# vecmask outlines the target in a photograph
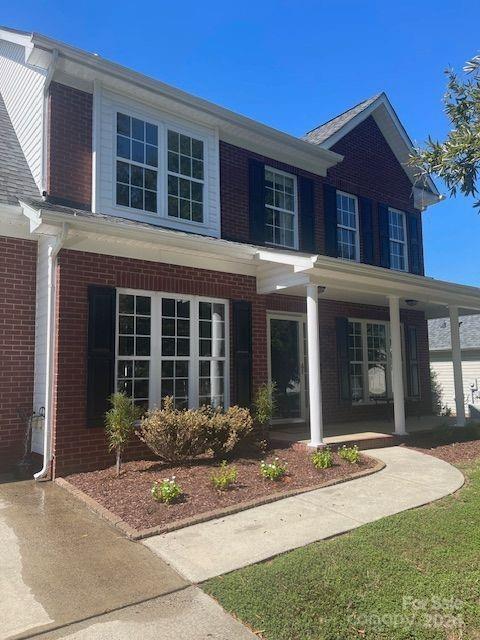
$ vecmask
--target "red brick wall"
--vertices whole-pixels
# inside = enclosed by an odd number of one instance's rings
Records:
[[[253,387],[267,380],[267,359],[266,310],[305,312],[304,298],[277,295],[257,296],[255,279],[252,277],[109,256],[66,250],[59,254],[58,283],[59,307],[58,322],[57,375],[55,431],[55,474],[65,474],[75,470],[96,468],[110,464],[113,458],[107,453],[103,429],[86,427],[86,362],[88,301],[87,290],[89,284],[103,284],[111,286],[233,299],[244,299],[252,301],[253,321]],[[325,421],[329,422],[379,417],[383,416],[391,409],[383,407],[353,407],[341,403],[339,398],[335,330],[335,316],[388,319],[388,309],[333,302],[326,300],[320,303],[320,332]],[[417,411],[429,412],[428,346],[425,321],[419,312],[409,311],[402,314],[402,320],[417,324],[419,328],[422,392],[422,403],[415,403]],[[145,455],[145,450],[138,444],[130,449],[128,456]]]
[[[0,361],[1,365],[0,386],[0,470],[8,469],[22,458],[26,425],[25,418],[32,412],[33,398],[34,346],[35,334],[35,300],[37,245],[34,241],[0,237]]]
[[[421,214],[413,207],[412,188],[410,181],[372,117],[369,117],[341,139],[331,150],[344,155],[344,160],[336,166],[329,170],[326,178],[320,177],[221,141],[220,146],[222,237],[243,242],[249,242],[248,164],[249,158],[255,158],[269,165],[297,175],[304,175],[314,180],[315,232],[316,250],[320,253],[325,254],[323,192],[323,183],[325,182],[354,195],[367,197],[373,200],[374,255],[377,264],[380,260],[377,207],[380,202],[405,211],[416,212],[421,219]],[[363,248],[361,241],[361,255]]]
[[[87,288],[89,284],[100,284],[121,287],[232,299],[243,299],[252,301],[253,343],[254,360],[253,367],[253,386],[259,385],[267,379],[266,358],[265,299],[256,295],[256,280],[251,277],[122,258],[64,250],[59,254],[59,312],[56,411],[55,450],[55,474],[63,474],[78,468],[91,469],[107,464],[112,461],[106,450],[103,428],[86,428],[86,360],[88,307],[87,302]],[[142,449],[130,450],[130,455],[134,455]]]
[[[91,208],[92,179],[92,95],[74,88],[58,83],[52,82],[49,95],[49,133],[48,156],[48,196],[53,201],[68,205],[87,209]]]

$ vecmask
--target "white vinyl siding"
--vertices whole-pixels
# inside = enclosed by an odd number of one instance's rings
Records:
[[[158,225],[220,238],[219,162],[218,133],[213,129],[177,118],[171,114],[106,90],[98,89],[99,93],[94,103],[99,112],[94,119],[97,129],[98,149],[97,168],[94,183],[96,191],[94,199],[96,209],[100,212]],[[157,206],[157,212],[152,212],[116,205],[116,145],[117,113],[121,113],[156,126],[158,130],[158,170]],[[169,130],[203,143],[203,175],[202,194],[203,202],[202,221],[197,213],[197,205],[189,207],[189,218],[168,216],[168,155],[167,142]],[[189,194],[190,202],[197,202],[195,194]]]
[[[37,186],[41,189],[43,112],[43,92],[46,76],[45,70],[25,64],[25,49],[20,45],[0,40],[0,90],[8,113],[27,162]]]
[[[441,402],[443,407],[451,410],[454,415],[456,411],[453,366],[451,359],[451,352],[446,352],[442,355],[431,351],[431,368],[437,375],[437,381],[441,388]],[[463,359],[462,364],[463,381],[464,395],[466,407],[472,403],[472,388],[480,388],[480,353],[477,352],[473,359],[465,359],[465,350],[462,355]],[[476,398],[475,403],[476,408],[480,411],[480,399]]]

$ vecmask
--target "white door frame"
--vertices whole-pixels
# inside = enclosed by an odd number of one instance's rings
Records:
[[[304,423],[307,421],[306,390],[305,382],[306,378],[304,345],[305,347],[304,330],[306,331],[306,314],[300,313],[267,311],[267,361],[268,381],[271,382],[271,339],[270,320],[290,320],[297,321],[298,325],[298,350],[300,377],[300,404],[301,416],[297,418],[275,418],[271,420],[271,424],[298,423]]]

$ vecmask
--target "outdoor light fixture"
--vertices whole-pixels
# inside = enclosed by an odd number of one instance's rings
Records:
[[[406,299],[405,302],[407,305],[413,307],[417,305],[418,303],[418,301],[413,299]]]

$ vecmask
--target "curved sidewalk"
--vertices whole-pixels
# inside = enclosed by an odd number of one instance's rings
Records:
[[[458,469],[437,458],[402,447],[397,446],[366,451],[370,455],[385,462],[386,466],[382,471],[366,477],[323,488],[250,509],[228,516],[146,539],[143,543],[191,582],[198,583],[210,578],[269,558],[289,550],[339,534],[384,517],[431,502],[454,492],[464,484],[464,477]]]

